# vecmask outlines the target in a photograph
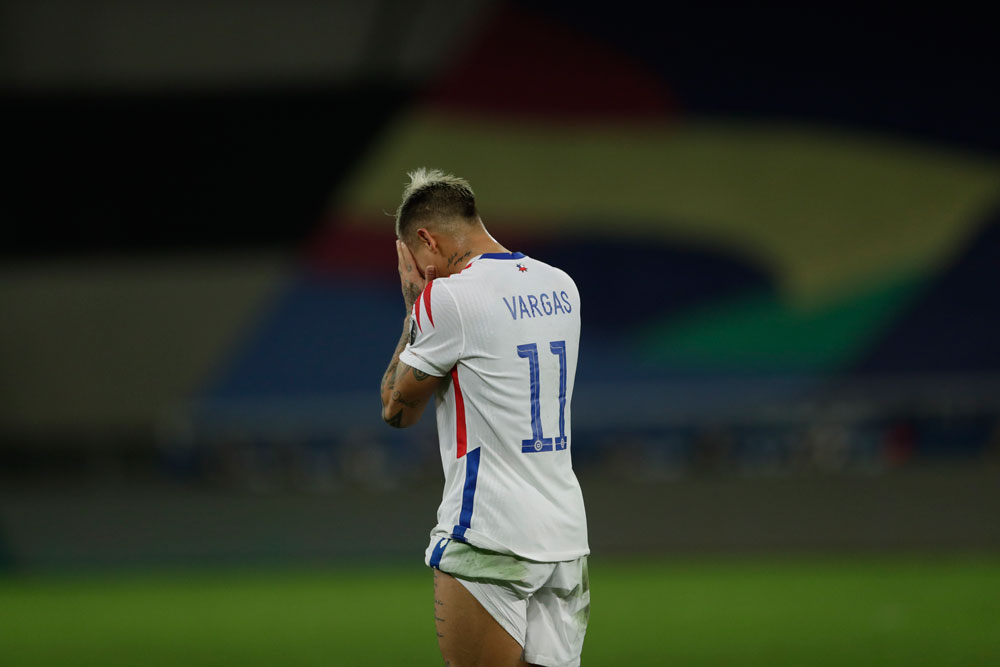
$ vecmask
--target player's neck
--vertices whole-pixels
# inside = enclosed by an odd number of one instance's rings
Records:
[[[468,249],[468,252],[471,252],[471,257],[475,257],[489,253],[509,253],[510,251],[505,247],[491,239],[489,242],[477,245]]]
[[[465,250],[471,250],[473,256],[489,253],[508,253],[510,251],[494,239],[485,227],[481,227],[478,233],[473,236],[467,243],[469,247]]]
[[[468,239],[451,255],[460,260],[454,266],[448,267],[451,269],[450,273],[456,273],[461,271],[468,265],[468,261],[483,254],[492,253],[508,253],[510,251],[494,239],[488,233],[484,235],[478,235],[472,238]]]

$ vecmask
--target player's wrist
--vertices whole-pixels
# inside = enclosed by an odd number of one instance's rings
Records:
[[[402,290],[404,300],[404,304],[408,313],[411,311],[415,303],[419,298],[422,290],[420,287],[412,283],[407,283]]]

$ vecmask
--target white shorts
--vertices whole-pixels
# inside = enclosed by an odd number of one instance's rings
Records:
[[[580,663],[581,652],[589,618],[590,602],[589,580],[586,555],[573,561],[542,563],[484,550],[452,539],[433,537],[425,555],[426,564],[455,577],[524,649],[523,656],[525,661],[547,667],[577,667]]]

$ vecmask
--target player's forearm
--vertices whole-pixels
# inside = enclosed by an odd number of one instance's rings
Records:
[[[383,376],[381,391],[382,407],[382,418],[389,425],[396,428],[406,428],[418,422],[425,408],[439,385],[441,378],[409,366],[399,358],[409,339],[409,333],[406,327],[404,323],[404,330],[388,368]]]
[[[405,348],[408,338],[408,333],[409,317],[404,320],[403,330],[390,362],[383,376],[381,383],[381,400],[384,414],[385,410],[390,404],[393,391],[395,387],[400,355]]]

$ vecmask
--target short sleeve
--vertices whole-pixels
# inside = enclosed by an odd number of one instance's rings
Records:
[[[401,361],[414,368],[438,377],[446,376],[457,362],[462,351],[464,340],[461,318],[456,300],[450,290],[438,280],[428,283],[413,307],[410,319],[410,330],[408,344],[400,355]]]

